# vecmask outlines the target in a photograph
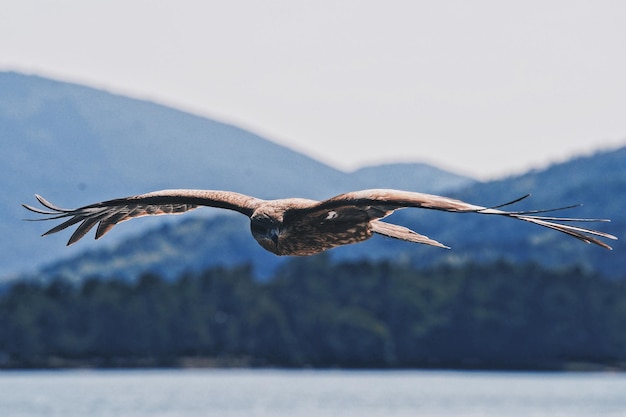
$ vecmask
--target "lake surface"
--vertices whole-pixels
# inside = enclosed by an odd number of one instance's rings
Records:
[[[286,416],[339,416],[343,417],[392,416],[490,416],[507,417],[568,416],[626,416],[626,373],[532,373],[424,371],[213,370],[149,370],[91,371],[0,371],[0,416],[14,417],[31,416],[77,416],[172,417],[219,416],[223,417]]]

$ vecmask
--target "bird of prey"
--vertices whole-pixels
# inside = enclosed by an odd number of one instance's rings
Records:
[[[398,209],[413,207],[459,213],[474,213],[501,216],[521,220],[559,231],[587,243],[595,244],[607,249],[612,248],[598,238],[617,239],[610,234],[566,223],[573,222],[604,222],[609,220],[554,217],[538,215],[574,206],[545,210],[517,211],[504,211],[499,209],[525,199],[528,195],[507,203],[491,207],[478,206],[454,199],[435,195],[388,189],[373,189],[344,193],[323,201],[294,198],[266,200],[228,191],[178,189],[157,191],[145,194],[105,201],[74,209],[59,208],[36,194],[37,199],[46,209],[23,205],[26,209],[48,217],[33,220],[48,220],[67,219],[62,223],[47,231],[44,235],[55,233],[74,225],[80,224],[68,240],[68,245],[75,243],[97,224],[95,239],[100,238],[118,223],[137,217],[151,215],[178,214],[203,206],[234,210],[249,217],[252,235],[263,248],[277,255],[303,256],[316,254],[338,246],[364,241],[377,234],[406,241],[447,248],[444,244],[402,226],[385,222],[381,220]]]

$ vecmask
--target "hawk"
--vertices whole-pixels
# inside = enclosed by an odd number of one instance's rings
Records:
[[[450,249],[444,244],[399,225],[381,221],[396,210],[404,208],[420,208],[459,213],[473,213],[508,217],[528,222],[559,231],[587,243],[595,244],[607,249],[612,248],[598,238],[618,239],[610,234],[565,223],[572,222],[605,222],[610,220],[551,217],[539,215],[575,206],[546,210],[516,211],[504,211],[500,209],[523,200],[527,195],[513,201],[493,207],[485,207],[442,196],[390,189],[373,189],[344,193],[323,201],[295,198],[265,200],[230,191],[176,189],[159,191],[101,202],[74,209],[59,208],[36,194],[37,199],[46,209],[37,208],[24,204],[25,209],[48,217],[33,220],[66,220],[43,234],[47,236],[79,223],[67,244],[71,245],[80,239],[97,224],[95,238],[99,239],[119,223],[137,217],[152,215],[178,214],[203,206],[234,210],[249,217],[251,234],[263,248],[277,255],[307,256],[319,253],[335,247],[364,241],[377,234],[410,242],[425,244]]]

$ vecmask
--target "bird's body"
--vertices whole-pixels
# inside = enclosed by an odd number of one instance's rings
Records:
[[[96,240],[107,233],[115,224],[137,217],[149,215],[178,214],[203,206],[222,208],[237,211],[249,217],[252,235],[263,248],[277,255],[305,256],[319,253],[334,247],[364,241],[376,234],[412,242],[447,248],[447,246],[402,226],[391,224],[381,220],[398,209],[413,207],[461,213],[474,213],[496,215],[515,218],[559,231],[586,242],[610,249],[608,245],[597,238],[617,239],[610,234],[565,223],[570,222],[604,222],[604,219],[580,219],[540,216],[536,214],[555,210],[538,210],[519,212],[501,211],[502,207],[516,202],[526,197],[492,208],[484,207],[441,196],[399,190],[377,189],[350,192],[322,201],[295,198],[264,200],[230,191],[198,190],[166,190],[101,202],[76,209],[64,209],[56,206],[37,195],[38,200],[48,211],[24,205],[28,210],[49,216],[38,220],[67,219],[43,235],[55,233],[76,224],[80,224],[68,241],[68,245],[76,242],[97,224]]]

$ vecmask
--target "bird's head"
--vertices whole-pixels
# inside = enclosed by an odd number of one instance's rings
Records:
[[[263,248],[273,253],[278,254],[278,248],[281,225],[282,223],[280,219],[265,212],[255,212],[251,217],[251,223],[250,223],[252,235]]]

